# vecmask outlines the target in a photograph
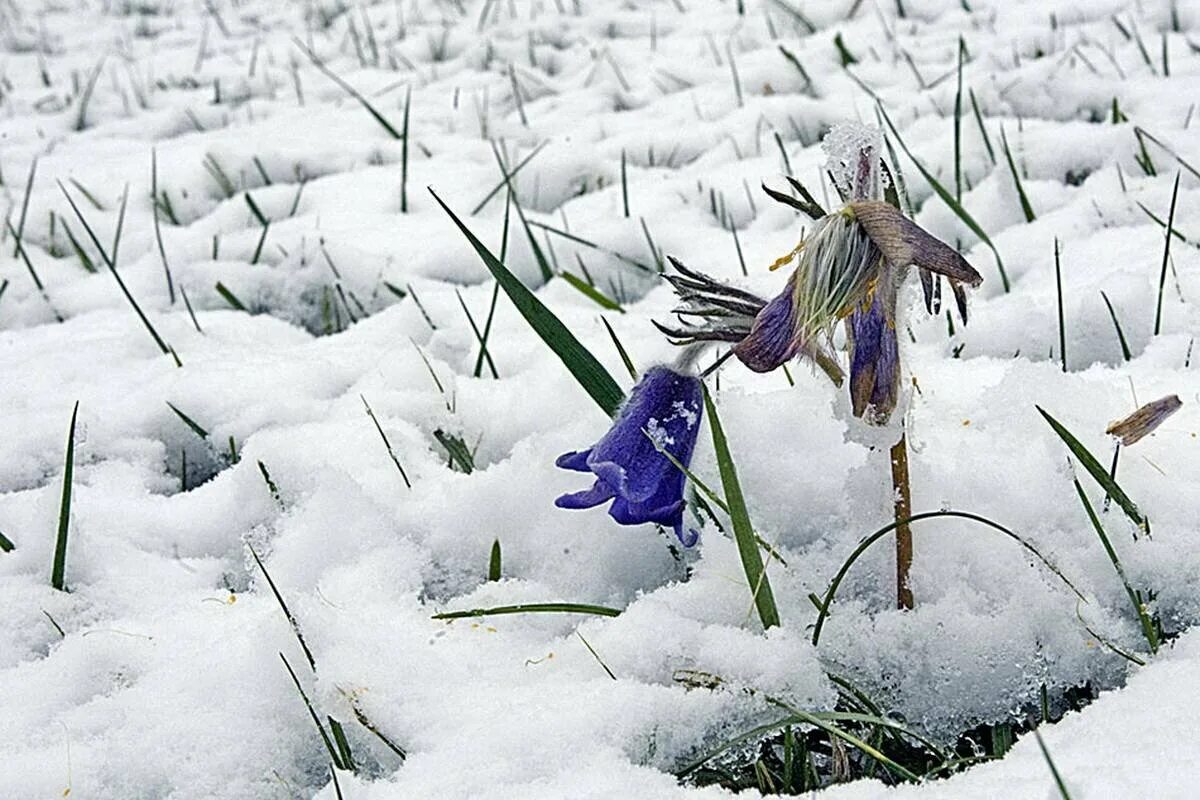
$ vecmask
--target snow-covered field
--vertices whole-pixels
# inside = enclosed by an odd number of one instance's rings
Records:
[[[0,0],[0,441],[0,798],[164,798],[710,798],[730,796],[718,772],[674,774],[737,735],[786,716],[769,697],[810,713],[834,711],[842,678],[934,743],[954,747],[963,733],[1066,717],[1039,729],[1072,797],[1192,797],[1200,774],[1200,585],[1200,356],[1192,350],[1200,324],[1200,4],[1192,0],[368,0]],[[900,133],[889,137],[920,225],[963,252],[985,280],[970,296],[970,320],[926,314],[915,275],[900,293],[904,397],[894,423],[907,431],[913,512],[953,509],[983,516],[1017,533],[1081,591],[1084,603],[1029,550],[981,523],[945,516],[914,523],[913,611],[895,610],[895,558],[886,538],[853,564],[814,646],[815,603],[861,538],[892,521],[887,443],[852,419],[848,395],[803,361],[761,376],[733,361],[708,380],[757,532],[786,562],[766,561],[782,625],[763,633],[727,516],[684,515],[701,539],[686,549],[655,524],[619,525],[605,512],[556,509],[555,497],[586,488],[589,477],[554,467],[558,455],[591,446],[611,423],[520,315],[427,186],[560,318],[628,392],[633,383],[605,321],[640,371],[679,355],[650,321],[672,324],[675,295],[656,270],[665,255],[770,298],[788,277],[766,267],[795,246],[808,219],[763,194],[793,174],[826,209],[838,206],[820,139],[837,122],[878,123],[877,100]],[[1060,797],[1035,736],[1023,733],[1007,757],[945,779],[885,790],[889,772],[823,791],[826,798]],[[1109,467],[1108,423],[1172,393],[1184,403],[1153,435],[1122,451],[1116,479],[1153,525],[1141,536],[1036,410],[1045,408]],[[776,740],[717,759],[753,793],[779,787]],[[1075,476],[1098,513],[1125,573],[1168,639],[1152,654],[1124,586],[1076,491]],[[619,616],[532,612],[435,621],[438,612],[546,602],[604,605]],[[706,414],[691,469],[709,487],[722,487]],[[971,214],[995,251],[937,193],[912,156]],[[341,729],[354,767],[332,773],[328,738]],[[77,401],[69,515],[62,514],[68,434]],[[64,592],[50,585],[65,518]],[[860,773],[869,760],[842,744],[832,750]],[[503,161],[533,240],[503,188]],[[488,580],[497,541],[500,580]],[[824,783],[832,759],[815,756]]]

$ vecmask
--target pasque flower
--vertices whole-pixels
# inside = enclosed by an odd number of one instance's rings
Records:
[[[921,269],[924,286],[937,289],[929,275],[948,278],[965,319],[965,299],[961,286],[978,286],[983,278],[960,254],[914,223],[892,204],[871,198],[878,195],[878,161],[869,150],[862,151],[848,196],[855,198],[839,210],[816,219],[812,231],[791,254],[777,262],[776,267],[796,258],[797,264],[782,292],[768,302],[676,264],[682,275],[669,278],[684,304],[676,311],[688,326],[681,328],[658,327],[680,344],[714,341],[731,342],[733,354],[754,372],[768,372],[801,354],[814,362],[839,386],[844,376],[832,351],[835,323],[844,320],[850,357],[850,390],[853,413],[878,425],[887,421],[897,402],[900,374],[896,322],[896,296],[910,266]],[[937,292],[927,291],[927,305]]]
[[[683,529],[683,490],[685,474],[659,450],[664,450],[686,468],[690,463],[702,416],[702,388],[698,378],[680,373],[664,366],[656,366],[646,371],[621,408],[610,430],[591,449],[563,454],[555,463],[561,468],[594,474],[595,480],[590,489],[557,497],[556,506],[568,509],[590,508],[612,500],[609,513],[619,524],[630,525],[650,522],[671,526],[682,544],[689,547],[695,543],[698,534]]]

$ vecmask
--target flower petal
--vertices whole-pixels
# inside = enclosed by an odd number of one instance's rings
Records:
[[[565,494],[555,499],[555,505],[560,508],[569,509],[585,509],[594,507],[613,498],[615,494],[611,486],[601,480],[597,480],[590,489],[574,493]]]
[[[575,471],[584,472],[588,472],[587,460],[592,452],[592,448],[582,451],[574,451],[563,454],[556,459],[555,465],[560,468]]]
[[[854,217],[891,263],[900,268],[916,265],[975,287],[982,283],[982,277],[959,253],[927,232],[890,204],[882,201],[862,201],[849,204]]]

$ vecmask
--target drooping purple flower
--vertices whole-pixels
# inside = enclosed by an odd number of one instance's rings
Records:
[[[882,422],[896,405],[899,388],[899,355],[894,316],[886,307],[887,296],[876,291],[862,308],[856,310],[847,320],[847,336],[851,354],[850,374],[851,378],[850,391],[853,415],[863,417],[869,407],[872,411],[871,422]]]
[[[563,454],[555,462],[559,468],[594,474],[595,480],[590,489],[561,496],[554,501],[557,507],[569,509],[587,509],[612,500],[608,514],[622,526],[651,522],[671,526],[682,544],[691,547],[699,534],[683,528],[683,489],[685,476],[659,449],[663,449],[686,468],[690,463],[702,416],[702,388],[698,378],[682,374],[661,365],[648,370],[632,390],[609,431],[591,449]]]

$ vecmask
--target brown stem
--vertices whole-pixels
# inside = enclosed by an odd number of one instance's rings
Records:
[[[897,521],[906,520],[911,516],[911,495],[909,478],[906,437],[903,433],[890,452],[891,469],[894,503],[894,516]],[[913,609],[915,600],[909,585],[909,576],[913,555],[913,547],[911,530],[907,522],[897,525],[896,530],[897,607],[901,609]]]

